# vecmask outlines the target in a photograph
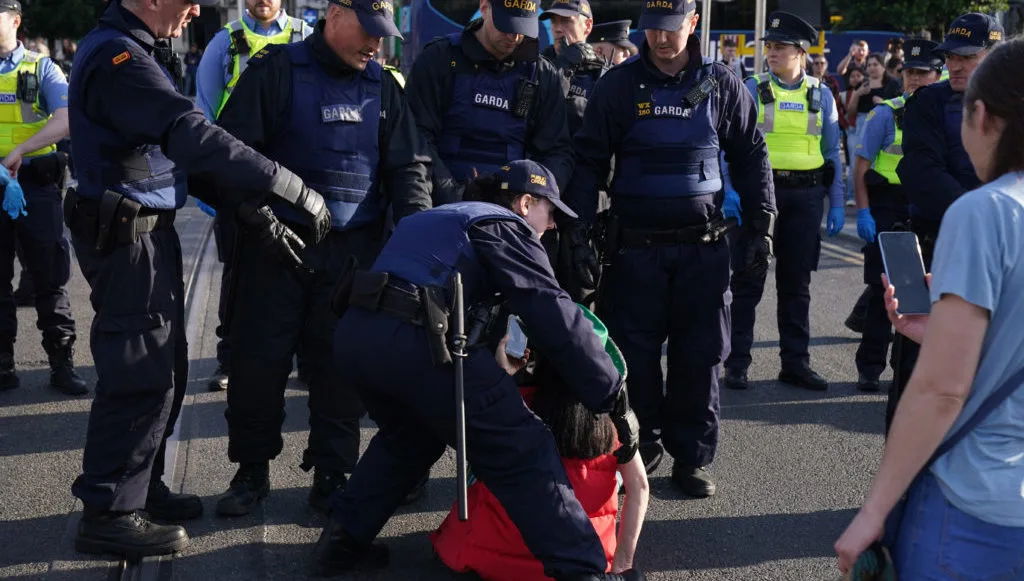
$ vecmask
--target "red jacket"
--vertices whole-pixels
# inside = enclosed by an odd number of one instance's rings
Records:
[[[468,490],[469,521],[459,521],[455,506],[437,530],[430,535],[438,557],[452,570],[461,573],[473,571],[485,581],[538,581],[552,579],[544,575],[542,565],[528,550],[519,532],[497,499],[482,482],[477,481]],[[569,480],[578,499],[591,521],[603,545],[610,569],[616,547],[616,519],[618,503],[616,472],[618,468],[617,460],[611,453],[591,460],[562,459]]]

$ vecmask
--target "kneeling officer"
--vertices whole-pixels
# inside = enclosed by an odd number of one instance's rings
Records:
[[[370,543],[419,479],[456,439],[454,373],[445,339],[453,275],[461,272],[466,305],[493,304],[495,295],[523,320],[537,349],[546,353],[579,400],[593,412],[612,412],[627,461],[637,450],[636,418],[629,412],[621,377],[593,331],[593,326],[558,285],[538,236],[553,227],[555,209],[574,216],[560,200],[553,173],[532,161],[515,161],[472,183],[466,193],[479,201],[450,204],[404,218],[370,271],[355,273],[348,307],[335,332],[335,354],[340,365],[349,372],[369,413],[380,427],[344,490],[334,496],[332,520],[322,534],[315,554],[320,574],[386,566],[387,549]],[[608,563],[599,539],[572,490],[550,431],[525,405],[512,378],[497,365],[492,350],[474,340],[471,325],[469,355],[464,361],[467,455],[475,475],[491,489],[518,528],[528,548],[543,563],[546,574],[560,581],[643,580],[643,574],[632,570],[620,575],[604,573]]]

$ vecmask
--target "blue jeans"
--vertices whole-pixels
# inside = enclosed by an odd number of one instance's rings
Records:
[[[899,532],[894,558],[898,579],[912,581],[1024,581],[1024,528],[1000,526],[983,521],[961,511],[947,501],[934,476],[929,473],[919,478],[911,490]]]

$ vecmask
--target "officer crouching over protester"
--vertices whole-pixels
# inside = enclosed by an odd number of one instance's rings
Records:
[[[572,149],[567,129],[566,104],[563,78],[547,59],[541,58],[537,38],[539,30],[538,13],[539,2],[535,0],[480,0],[481,18],[472,21],[463,30],[428,43],[410,71],[408,87],[409,102],[421,134],[427,143],[433,161],[433,199],[435,205],[461,200],[464,186],[477,175],[493,173],[508,160],[531,159],[547,167],[556,177],[559,187],[564,187],[572,171]]]
[[[65,205],[76,256],[91,290],[90,301],[95,311],[90,340],[98,380],[88,425],[81,473],[71,490],[85,505],[75,541],[76,550],[88,553],[112,553],[132,558],[173,553],[188,545],[188,536],[181,526],[155,524],[150,519],[173,522],[200,517],[204,508],[197,495],[173,493],[163,481],[166,443],[180,411],[188,376],[181,244],[174,226],[175,210],[185,205],[189,193],[202,193],[213,207],[236,213],[241,227],[259,230],[258,243],[286,254],[304,243],[262,206],[274,197],[286,201],[312,223],[308,240],[319,243],[330,228],[330,215],[321,196],[290,171],[256,152],[208,121],[192,102],[177,91],[173,72],[181,72],[168,39],[180,37],[189,20],[199,15],[199,4],[172,0],[122,0],[110,2],[98,24],[79,44],[69,89],[69,118],[78,188],[68,192]]]
[[[34,284],[31,303],[36,309],[38,326],[42,333],[42,344],[50,362],[50,386],[67,395],[82,395],[88,392],[85,381],[74,370],[72,347],[76,339],[76,328],[66,287],[71,275],[70,242],[64,228],[62,197],[67,165],[67,153],[57,151],[55,144],[68,136],[67,81],[63,72],[50,58],[26,49],[17,37],[22,18],[21,4],[16,0],[0,0],[0,90],[7,99],[0,103],[0,153],[3,157],[0,184],[4,184],[3,199],[4,215],[0,215],[0,349],[0,392],[21,385],[15,371],[14,346],[17,334],[16,302],[11,287],[16,246],[23,265],[22,282],[30,278]]]
[[[447,343],[455,273],[461,274],[468,313],[504,301],[529,329],[532,345],[547,356],[578,400],[595,413],[610,413],[625,449],[620,454],[627,462],[637,451],[636,421],[629,408],[622,379],[585,316],[558,285],[538,237],[553,227],[555,210],[574,215],[560,199],[554,175],[540,164],[520,159],[500,168],[497,174],[478,178],[467,188],[467,199],[480,200],[450,204],[414,215],[401,221],[370,271],[357,271],[351,280],[347,309],[334,334],[337,363],[349,372],[378,430],[343,491],[335,496],[330,521],[314,550],[318,574],[331,575],[355,569],[376,569],[388,565],[388,547],[371,543],[420,476],[456,441],[454,386],[455,373]],[[468,460],[476,477],[487,485],[520,531],[528,549],[543,563],[545,574],[559,581],[634,581],[646,579],[638,570],[611,575],[600,539],[573,492],[550,430],[525,405],[515,381],[497,363],[490,346],[478,340],[471,324],[469,332],[469,353],[463,362]]]
[[[326,197],[332,229],[322,243],[285,256],[269,257],[262,252],[258,233],[242,231],[230,315],[232,323],[232,388],[228,392],[229,460],[240,465],[227,493],[218,500],[217,513],[232,516],[247,514],[269,493],[269,462],[282,451],[281,427],[284,419],[284,392],[297,348],[301,346],[309,371],[310,433],[301,468],[316,468],[308,503],[317,510],[328,511],[331,492],[343,486],[358,457],[362,407],[351,383],[333,358],[331,347],[337,319],[330,307],[332,290],[350,256],[364,266],[372,264],[382,240],[386,205],[392,205],[397,220],[430,207],[428,164],[398,77],[373,60],[383,37],[400,36],[388,3],[369,0],[334,0],[312,35],[301,43],[267,47],[254,56],[217,123],[249,146],[292,170]],[[304,238],[308,238],[310,221],[282,203],[270,204],[283,223]]]
[[[695,31],[698,19],[694,0],[683,2],[646,2],[639,23],[646,37],[640,56],[607,72],[591,97],[582,128],[575,138],[577,164],[567,197],[586,225],[594,225],[599,190],[603,188],[614,155],[615,169],[609,191],[611,206],[603,251],[607,263],[597,308],[624,355],[631,374],[631,395],[641,426],[640,452],[649,473],[655,470],[666,450],[675,460],[671,480],[691,497],[713,496],[716,487],[706,469],[716,454],[719,424],[718,366],[729,351],[730,251],[725,235],[728,228],[723,215],[719,155],[721,151],[732,165],[743,200],[743,236],[749,242],[746,268],[768,270],[775,205],[765,140],[757,128],[754,102],[738,78],[724,65],[702,57]],[[668,386],[661,368],[662,345],[668,340]]]
[[[749,78],[744,82],[755,100],[758,127],[763,131],[773,172],[778,218],[774,237],[777,262],[775,273],[778,307],[777,316],[781,353],[780,381],[816,391],[828,390],[828,382],[810,368],[810,274],[817,269],[820,252],[820,229],[826,197],[829,201],[827,234],[834,237],[842,229],[845,218],[843,203],[844,192],[840,168],[838,115],[832,93],[815,78],[805,73],[807,50],[818,39],[815,28],[795,15],[780,11],[770,14],[764,39],[770,72]],[[741,239],[734,245],[737,267],[732,279],[732,351],[725,363],[725,386],[734,389],[747,389],[757,305],[763,296],[767,270],[740,267],[749,250]],[[731,214],[744,205],[727,185],[726,207]]]

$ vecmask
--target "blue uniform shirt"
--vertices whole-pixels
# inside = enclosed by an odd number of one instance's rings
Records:
[[[871,162],[875,160],[879,152],[890,145],[895,141],[895,127],[892,107],[884,104],[879,104],[869,114],[862,130],[861,139],[856,148],[855,155]],[[904,94],[905,99],[909,95]]]
[[[221,28],[208,43],[196,73],[196,104],[210,120],[215,120],[224,90],[231,78],[227,72],[230,61],[229,51],[231,43],[230,36],[225,28]],[[269,27],[264,27],[248,14],[248,10],[241,19],[252,32],[263,36],[273,36],[282,32],[286,27],[290,18],[282,8],[277,19],[273,21]],[[309,36],[314,30],[304,21],[295,18],[295,22],[302,22],[302,38]]]
[[[39,60],[37,71],[40,90],[40,106],[45,113],[51,114],[58,109],[67,107],[68,83],[63,71],[48,57]],[[17,48],[6,57],[0,59],[0,74],[5,74],[14,70],[25,56],[26,50],[23,44],[19,42]]]
[[[834,208],[843,207],[845,189],[842,177],[842,166],[840,154],[840,139],[841,131],[839,126],[837,109],[831,91],[822,84],[821,99],[822,130],[821,153],[826,161],[831,161],[835,170],[835,176],[829,190],[830,207]],[[752,76],[744,81],[745,86],[753,97],[758,112],[761,104],[757,94],[757,83]],[[787,89],[793,89],[803,82],[803,76],[793,85],[782,84],[776,75],[769,73],[774,82]],[[727,168],[725,174],[727,190],[732,188],[732,183]]]

